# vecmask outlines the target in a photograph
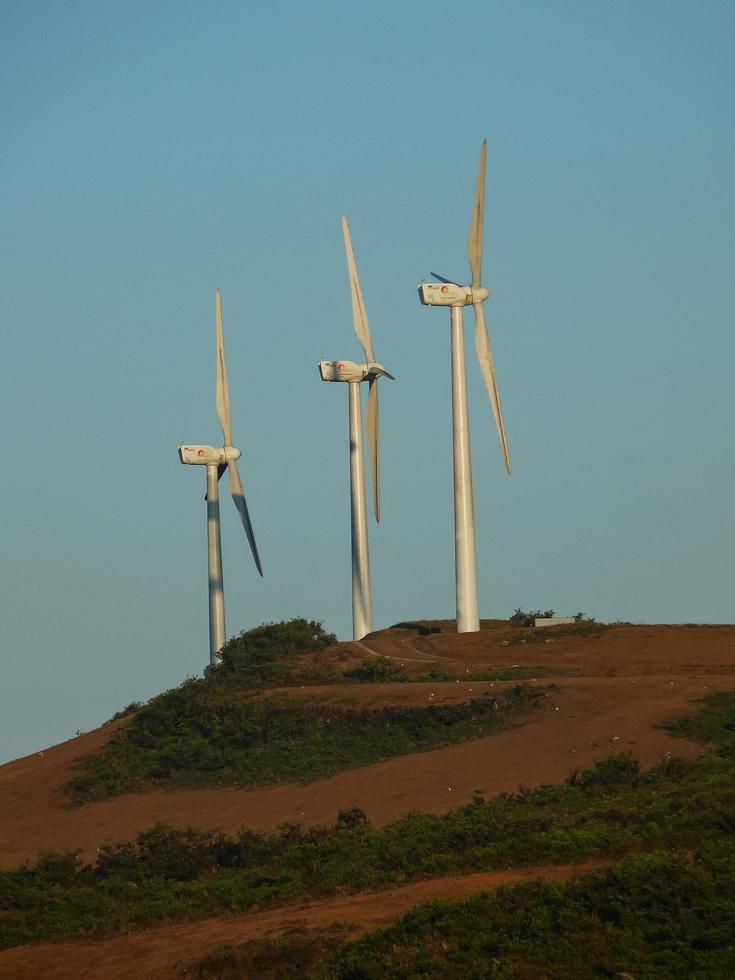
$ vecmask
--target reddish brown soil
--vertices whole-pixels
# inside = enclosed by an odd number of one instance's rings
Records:
[[[460,673],[464,668],[473,671],[511,665],[545,665],[589,675],[672,673],[735,673],[735,626],[669,626],[657,625],[635,626],[624,625],[609,627],[594,635],[566,635],[558,628],[536,631],[513,628],[500,621],[486,621],[480,633],[458,635],[446,629],[440,634],[422,637],[414,631],[392,630],[374,634],[362,641],[362,645],[381,655],[404,662],[405,670],[422,674],[431,669],[432,663],[416,663],[412,658],[420,657],[434,662],[435,666]],[[538,642],[516,642],[530,633],[539,638]]]
[[[0,952],[0,976],[6,980],[113,980],[132,977],[149,979],[180,978],[187,968],[220,945],[243,943],[256,938],[275,937],[295,928],[319,929],[336,922],[352,924],[348,938],[354,938],[373,928],[389,925],[416,905],[440,898],[459,900],[469,895],[541,876],[548,880],[562,881],[590,869],[594,863],[578,865],[561,865],[482,873],[424,881],[384,891],[337,897],[228,918],[160,925],[136,934],[119,936],[105,940],[89,940],[18,947]]]
[[[340,809],[360,805],[376,825],[387,823],[414,809],[438,814],[469,802],[476,790],[488,795],[563,780],[573,769],[620,750],[630,750],[647,767],[668,752],[690,758],[698,754],[698,746],[668,736],[653,725],[689,710],[690,702],[715,689],[735,688],[734,676],[707,675],[694,678],[668,675],[565,679],[563,687],[519,727],[483,739],[347,771],[309,784],[285,784],[248,789],[235,788],[132,794],[79,808],[65,809],[61,787],[68,778],[71,760],[102,743],[104,735],[98,731],[0,768],[0,862],[5,868],[37,857],[39,850],[80,850],[87,860],[105,843],[129,838],[158,821],[178,826],[193,826],[235,832],[244,825],[262,831],[272,831],[284,822],[300,822],[306,825],[332,823]],[[421,686],[423,699],[445,686],[454,697],[460,684]]]
[[[517,728],[477,741],[340,773],[330,779],[249,789],[232,788],[174,792],[160,790],[141,795],[133,794],[77,809],[64,809],[63,785],[70,777],[72,760],[96,750],[119,725],[120,721],[0,768],[0,868],[35,859],[41,850],[80,850],[90,859],[104,843],[129,838],[158,821],[234,832],[244,825],[267,832],[286,822],[331,823],[340,809],[360,805],[376,825],[388,822],[412,810],[440,813],[469,802],[477,789],[489,795],[564,779],[575,767],[588,765],[614,751],[629,749],[648,767],[668,752],[692,758],[700,748],[669,737],[655,725],[690,709],[691,702],[714,690],[735,689],[735,627],[626,626],[609,629],[594,637],[552,637],[554,643],[502,644],[513,632],[495,625],[479,634],[442,634],[424,638],[410,631],[386,631],[366,639],[365,645],[384,655],[404,639],[431,647],[440,667],[458,672],[495,666],[542,665],[568,674],[551,678],[560,688],[544,707]],[[369,703],[426,703],[464,699],[491,687],[491,682],[444,682],[289,689],[290,696]]]
[[[103,843],[127,839],[156,822],[236,832],[243,825],[267,832],[286,822],[331,823],[340,809],[360,805],[375,824],[387,823],[414,809],[438,814],[469,802],[477,790],[487,795],[563,780],[571,771],[620,750],[629,750],[647,767],[667,753],[692,758],[701,750],[697,745],[669,738],[657,725],[692,709],[692,702],[716,690],[735,690],[735,626],[618,626],[588,637],[544,636],[553,642],[505,644],[520,632],[489,622],[480,634],[457,635],[447,632],[425,638],[410,630],[385,631],[365,639],[362,647],[342,643],[321,656],[321,662],[358,663],[373,654],[406,659],[406,669],[415,675],[434,666],[457,673],[514,665],[548,667],[557,673],[539,684],[556,683],[559,688],[541,709],[512,730],[474,742],[384,762],[308,784],[133,794],[77,809],[64,809],[63,784],[70,778],[72,761],[101,747],[120,722],[0,767],[0,867],[12,867],[44,850],[79,850],[89,860]],[[213,924],[189,924],[156,928],[134,937],[30,948],[0,954],[0,977],[124,976],[167,977],[175,959],[186,959],[185,936],[198,936],[197,956],[221,942],[249,936],[248,928],[271,928],[294,910],[261,914],[275,918],[242,917]],[[465,681],[288,689],[289,696],[359,704],[411,704],[463,700],[492,685]],[[316,905],[327,912],[314,923],[348,919],[366,928],[386,909],[383,892],[379,897],[337,898]],[[419,885],[397,891],[409,904],[396,905],[392,917],[419,900]],[[460,878],[437,883],[434,895],[451,895]]]

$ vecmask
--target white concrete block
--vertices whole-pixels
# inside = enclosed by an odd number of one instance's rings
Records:
[[[537,617],[534,621],[534,626],[540,628],[561,625],[573,625],[576,621],[575,617],[553,617],[547,618]]]

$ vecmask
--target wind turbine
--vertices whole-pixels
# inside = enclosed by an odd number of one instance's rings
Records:
[[[224,346],[220,290],[215,295],[216,329],[216,409],[223,430],[224,446],[216,448],[208,445],[179,445],[178,450],[182,464],[206,466],[208,559],[210,664],[215,665],[221,658],[220,651],[226,640],[222,566],[218,483],[225,471],[229,471],[230,492],[242,522],[259,574],[264,575],[236,462],[241,456],[241,451],[233,446],[229,392]]]
[[[468,255],[471,272],[470,286],[461,286],[436,274],[430,273],[437,283],[421,283],[418,288],[421,303],[427,306],[450,306],[451,338],[455,544],[457,632],[475,632],[480,630],[478,608],[471,461],[462,310],[464,306],[473,306],[476,326],[475,339],[477,356],[490,399],[506,470],[510,474],[511,466],[496,381],[494,364],[482,305],[489,295],[489,290],[480,283],[483,248],[484,200],[487,140],[483,140],[481,151],[468,242]]]
[[[364,350],[366,362],[361,364],[344,360],[323,360],[318,363],[322,380],[326,382],[347,382],[348,388],[349,443],[351,518],[353,640],[359,640],[372,630],[372,611],[362,426],[362,405],[360,385],[366,379],[369,384],[366,419],[376,523],[380,520],[379,435],[378,378],[383,377],[393,378],[380,363],[375,361],[370,329],[363,299],[352,246],[347,216],[342,215],[342,226],[346,252],[355,332]]]

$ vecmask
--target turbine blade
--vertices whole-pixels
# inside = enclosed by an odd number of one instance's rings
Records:
[[[230,492],[241,519],[253,556],[259,574],[263,577],[263,571],[245,498],[243,487],[235,461],[228,461],[230,481]]]
[[[232,446],[231,418],[228,383],[224,345],[222,319],[221,296],[218,288],[215,295],[216,319],[216,406],[217,412],[223,432],[225,446]]]
[[[471,285],[473,289],[481,286],[481,270],[483,250],[484,205],[487,140],[485,139],[482,145],[477,177],[476,190],[468,239],[468,255],[472,276]]]
[[[375,361],[369,324],[361,290],[350,234],[347,216],[342,214],[342,226],[346,252],[351,295],[354,327],[356,333],[365,353],[366,361]]]
[[[476,321],[476,331],[475,340],[478,359],[488,392],[497,429],[506,469],[509,475],[511,471],[511,467],[495,374],[493,358],[482,303],[477,303],[473,305]]]
[[[430,272],[431,277],[432,277],[438,281],[446,284],[459,285],[455,281],[451,280],[440,275],[434,272]]]
[[[368,441],[368,447],[372,480],[374,507],[376,522],[380,523],[380,483],[379,460],[379,410],[377,378],[370,378],[366,412],[366,421]]]

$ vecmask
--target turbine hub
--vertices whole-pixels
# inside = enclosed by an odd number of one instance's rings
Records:
[[[394,380],[393,376],[380,363],[372,361],[361,364],[346,360],[334,361],[322,360],[318,365],[322,380],[328,382],[361,382],[367,379],[373,379],[381,377],[387,377]]]
[[[371,379],[382,377],[387,377],[393,380],[395,380],[394,376],[389,373],[382,364],[372,361],[366,364],[367,370],[368,370],[367,377]]]

